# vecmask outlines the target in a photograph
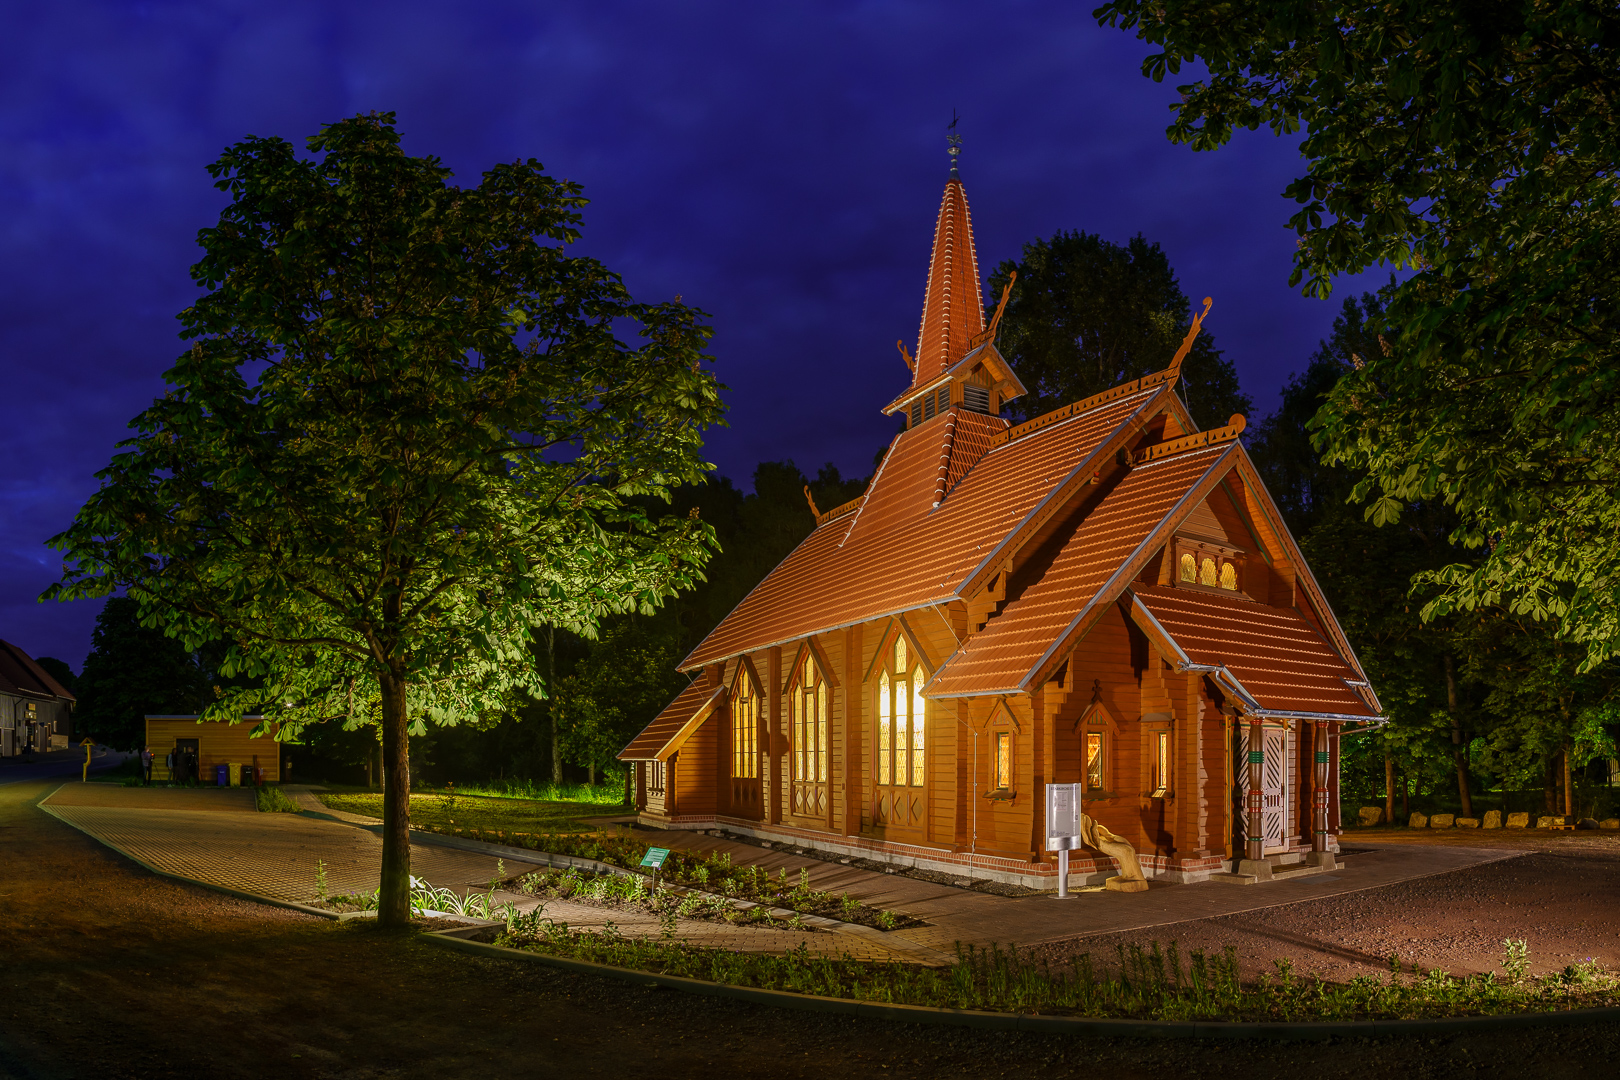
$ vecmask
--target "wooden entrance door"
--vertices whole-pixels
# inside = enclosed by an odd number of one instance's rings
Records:
[[[1288,823],[1289,755],[1293,745],[1292,733],[1285,727],[1268,726],[1262,729],[1262,748],[1264,752],[1261,782],[1262,804],[1262,836],[1264,840],[1264,851],[1268,854],[1284,851],[1288,848]],[[1242,722],[1238,727],[1234,807],[1237,811],[1237,845],[1240,849],[1247,837],[1248,819],[1244,809],[1249,788],[1249,771],[1248,767],[1250,726]]]
[[[872,780],[870,820],[879,834],[889,838],[922,839],[926,831],[926,703],[920,691],[926,678],[923,668],[908,652],[905,636],[897,634],[892,644],[886,648],[877,676],[873,756],[876,763]]]

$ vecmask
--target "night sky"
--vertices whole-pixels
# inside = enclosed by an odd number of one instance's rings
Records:
[[[155,396],[180,345],[174,316],[194,298],[195,235],[224,205],[204,167],[247,133],[302,141],[323,123],[371,110],[394,110],[407,153],[439,155],[469,185],[493,163],[535,156],[554,174],[581,182],[588,198],[582,248],[622,274],[637,299],[681,297],[711,314],[719,377],[729,387],[730,427],[710,433],[709,458],[744,487],[757,461],[789,457],[811,473],[825,461],[862,476],[894,427],[876,411],[908,381],[893,341],[915,348],[932,228],[947,170],[944,131],[954,109],[961,114],[962,166],[983,272],[1056,229],[1084,229],[1120,242],[1139,232],[1163,245],[1189,297],[1215,296],[1208,328],[1237,369],[1262,416],[1329,327],[1339,302],[1305,300],[1287,286],[1293,242],[1282,188],[1302,169],[1295,140],[1250,133],[1216,154],[1195,154],[1164,139],[1176,90],[1139,74],[1147,46],[1088,17],[1092,3],[416,3],[21,3],[11,0],[0,40],[0,397],[8,419],[0,434],[0,635],[32,653],[83,663],[98,604],[36,604],[61,561],[42,541],[65,526],[90,492],[129,420]]]

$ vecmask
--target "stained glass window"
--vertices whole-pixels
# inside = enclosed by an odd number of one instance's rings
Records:
[[[1197,576],[1196,558],[1190,553],[1183,553],[1180,557],[1179,563],[1180,567],[1180,581],[1188,583],[1195,583]]]
[[[1217,571],[1215,562],[1212,557],[1206,556],[1201,560],[1199,582],[1204,585],[1213,586],[1217,584]]]
[[[1101,790],[1105,789],[1103,770],[1103,732],[1086,732],[1085,737],[1085,765],[1086,771],[1085,787],[1091,790]]]
[[[739,672],[734,686],[731,700],[732,776],[736,778],[758,778],[758,760],[759,694],[747,670],[744,666]]]
[[[912,758],[911,769],[911,786],[923,786],[925,775],[925,700],[922,694],[924,674],[920,665],[912,672],[911,733]]]
[[[884,666],[878,677],[877,696],[878,734],[876,778],[879,785],[922,786],[925,780],[925,702],[921,691],[927,675],[920,664],[915,665],[905,638],[897,635],[892,646],[884,656]]]
[[[825,782],[828,771],[827,735],[828,721],[828,688],[813,658],[807,655],[796,675],[792,694],[793,752],[793,777],[796,781]]]
[[[1011,788],[1012,772],[1012,735],[1007,732],[999,732],[995,735],[994,752],[992,764],[994,785],[996,789],[1006,790]]]
[[[1219,583],[1221,588],[1234,591],[1238,588],[1236,569],[1235,564],[1230,561],[1224,561],[1220,571]]]
[[[878,708],[879,720],[879,741],[878,782],[884,786],[892,783],[891,767],[892,763],[893,733],[892,697],[889,673],[885,671],[880,675]]]

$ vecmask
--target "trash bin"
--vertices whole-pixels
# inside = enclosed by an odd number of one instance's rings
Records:
[[[266,768],[262,766],[256,768],[257,775],[256,780],[256,786],[262,786],[266,781]]]
[[[227,767],[227,775],[230,786],[240,786],[242,779],[241,767],[239,763],[230,763]]]
[[[257,786],[255,781],[253,765],[240,765],[236,767],[236,773],[241,786]]]
[[[216,782],[218,786],[229,786],[229,766],[224,764],[215,766]]]

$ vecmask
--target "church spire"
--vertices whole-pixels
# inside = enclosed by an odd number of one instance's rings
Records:
[[[953,117],[948,142],[951,166],[937,221],[912,385],[919,388],[934,380],[967,352],[968,341],[984,330],[981,290],[967,199],[958,173],[957,158],[960,151],[960,138],[954,131],[957,122]]]

